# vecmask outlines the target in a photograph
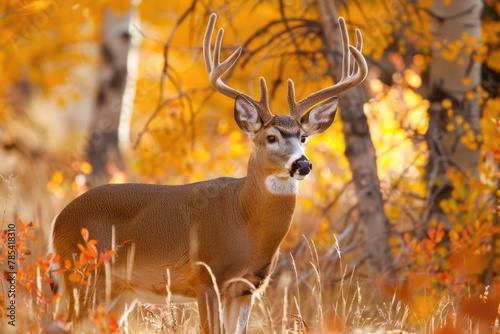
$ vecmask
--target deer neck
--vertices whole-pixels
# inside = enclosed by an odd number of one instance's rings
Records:
[[[248,166],[248,174],[245,179],[243,187],[239,197],[240,203],[247,219],[251,230],[252,230],[262,238],[264,234],[268,234],[271,239],[276,238],[280,243],[286,234],[290,226],[295,208],[298,188],[298,181],[290,177],[279,177],[271,175],[261,165],[260,161],[253,155],[250,158]],[[272,240],[266,240],[271,244],[273,244]]]

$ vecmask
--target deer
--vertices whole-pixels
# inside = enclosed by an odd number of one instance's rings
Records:
[[[211,44],[217,16],[211,13],[203,40],[203,57],[211,86],[217,91],[234,100],[234,118],[238,127],[250,137],[253,147],[249,158],[247,176],[240,178],[224,177],[183,185],[163,185],[132,183],[102,185],[89,190],[73,200],[54,219],[51,226],[49,251],[60,256],[60,264],[67,260],[72,261],[80,252],[77,245],[84,242],[80,229],[86,229],[100,251],[115,250],[112,269],[99,271],[94,279],[93,298],[86,298],[83,287],[69,279],[69,271],[57,271],[58,264],[53,265],[55,283],[63,286],[68,306],[67,324],[77,323],[88,316],[88,309],[98,304],[103,305],[107,314],[116,314],[118,322],[121,326],[136,303],[167,304],[167,299],[174,303],[197,301],[201,333],[246,333],[253,302],[264,292],[277,265],[280,246],[291,226],[298,195],[299,182],[312,172],[312,164],[305,154],[305,141],[327,130],[334,120],[338,102],[338,96],[363,82],[367,74],[367,64],[361,52],[362,38],[360,31],[356,29],[357,47],[350,45],[346,24],[343,18],[338,19],[343,46],[342,78],[333,85],[315,92],[297,102],[293,80],[289,79],[287,85],[288,114],[272,114],[265,78],[260,78],[260,96],[258,100],[227,85],[222,78],[236,63],[242,52],[240,47],[221,63],[220,55],[224,30],[219,29],[212,52]]]

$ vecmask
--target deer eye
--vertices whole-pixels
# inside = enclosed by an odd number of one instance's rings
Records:
[[[305,136],[301,136],[301,143],[305,143],[307,141],[307,137]]]
[[[277,139],[275,136],[269,135],[271,136],[267,136],[267,141],[270,143],[274,143],[278,140]]]

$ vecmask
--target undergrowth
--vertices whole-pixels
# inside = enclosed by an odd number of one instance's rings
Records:
[[[466,316],[459,310],[458,299],[446,290],[430,292],[425,304],[402,298],[397,286],[389,293],[369,280],[357,277],[357,271],[343,263],[341,250],[337,242],[333,245],[335,252],[319,250],[311,240],[303,240],[307,245],[300,254],[282,254],[278,268],[266,293],[255,301],[249,326],[249,333],[455,333],[484,333],[484,328],[493,331],[499,326],[493,323],[486,325],[474,317]],[[2,225],[0,265],[4,273],[0,297],[1,331],[7,333],[41,333],[50,328],[63,329],[66,312],[64,296],[51,293],[49,285],[52,281],[49,271],[50,262],[59,260],[54,254],[39,253],[46,240],[39,240],[37,236],[41,234],[32,223],[8,220],[4,217]],[[95,305],[90,312],[89,320],[77,330],[92,333],[118,331],[137,333],[195,333],[199,331],[196,303],[180,304],[171,304],[166,301],[165,305],[139,305],[129,316],[123,327],[119,330],[113,316],[105,314],[102,305]],[[81,253],[73,263],[61,264],[61,271],[68,270],[72,272],[72,280],[79,283],[92,294],[92,276],[98,269],[106,264],[112,253],[98,254],[95,250],[96,241],[83,229],[84,244],[79,246]],[[9,295],[8,272],[13,259],[8,252],[14,249],[16,253],[15,262],[15,296]],[[337,281],[323,275],[322,259],[326,253],[329,258],[329,264],[339,276]],[[15,301],[15,326],[9,325],[9,307],[11,299]],[[16,240],[14,247],[9,240],[9,227],[15,226]],[[424,314],[420,308],[431,308],[430,317],[418,316]],[[486,304],[491,296],[487,290],[482,296],[482,302]],[[39,249],[35,253],[30,249]]]

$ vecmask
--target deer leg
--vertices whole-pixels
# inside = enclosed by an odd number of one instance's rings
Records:
[[[246,294],[235,298],[227,297],[225,298],[224,317],[224,322],[226,333],[244,334],[246,333],[248,321],[249,321],[250,313],[252,305],[252,294]]]
[[[210,286],[210,287],[198,288],[197,300],[199,312],[201,329],[203,334],[215,334],[222,333],[221,320],[219,314],[219,299],[216,292],[214,288]]]

